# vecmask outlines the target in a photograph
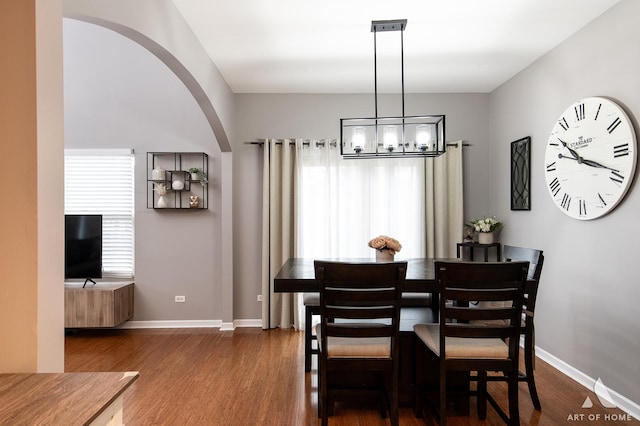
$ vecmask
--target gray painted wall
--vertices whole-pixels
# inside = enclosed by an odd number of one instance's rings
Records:
[[[134,42],[108,29],[71,19],[64,19],[64,62],[65,148],[135,148],[136,207],[135,212],[136,267],[135,278],[135,321],[222,320],[220,264],[220,207],[220,150],[200,108],[180,80],[156,57]],[[209,209],[204,211],[157,211],[146,208],[146,155],[147,151],[181,151],[206,152],[209,156]],[[174,302],[174,295],[185,295],[187,302],[178,304]]]
[[[536,323],[536,343],[542,348],[593,378],[601,378],[605,384],[635,402],[640,402],[640,361],[640,329],[638,325],[640,290],[637,267],[637,243],[640,239],[640,228],[634,225],[640,209],[640,191],[636,180],[621,205],[606,217],[586,222],[571,219],[557,209],[548,194],[543,167],[546,144],[552,127],[565,108],[583,97],[602,96],[611,98],[620,103],[634,122],[637,135],[640,112],[640,29],[634,17],[640,16],[640,2],[623,1],[491,94],[490,137],[492,141],[490,187],[489,196],[498,216],[506,222],[501,238],[506,243],[537,247],[545,251],[546,257],[538,300]],[[532,210],[528,212],[511,212],[509,208],[509,142],[525,136],[532,137]],[[481,213],[473,206],[474,213]]]

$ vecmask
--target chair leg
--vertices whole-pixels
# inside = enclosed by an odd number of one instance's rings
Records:
[[[534,331],[532,326],[530,331],[529,329],[525,335],[524,355],[526,379],[528,385],[529,391],[533,406],[537,410],[541,410],[541,406],[536,387],[534,373],[535,352]]]
[[[319,380],[319,394],[318,401],[322,426],[328,426],[328,404],[329,406],[327,383],[326,369],[320,367],[318,376]]]
[[[398,410],[399,403],[398,390],[399,392],[398,375],[398,371],[395,371],[391,374],[393,375],[392,379],[390,401],[389,414],[391,426],[399,426],[399,408]]]
[[[446,372],[442,365],[440,367],[439,396],[440,405],[439,416],[439,424],[442,426],[446,425],[447,404],[446,395]]]
[[[305,333],[304,354],[305,372],[309,372],[311,369],[312,342],[312,311],[310,307],[306,305],[305,310]]]
[[[487,413],[487,381],[486,379],[487,375],[486,371],[477,371],[477,406],[478,416],[480,420],[485,420]]]
[[[414,416],[417,418],[423,417],[422,394],[421,389],[423,385],[424,369],[423,348],[422,341],[415,337],[415,380],[413,400],[413,406]]]
[[[519,414],[518,391],[518,379],[517,374],[510,374],[508,381],[508,388],[509,410],[509,424],[512,426],[519,426],[520,424]]]

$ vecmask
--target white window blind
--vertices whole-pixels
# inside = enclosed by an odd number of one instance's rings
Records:
[[[134,272],[134,161],[133,150],[65,150],[65,214],[103,214],[103,278],[133,278]]]

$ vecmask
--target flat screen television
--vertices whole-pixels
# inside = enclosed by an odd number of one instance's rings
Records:
[[[83,287],[90,281],[95,284],[94,278],[102,278],[102,215],[76,214],[65,215],[65,279],[85,279]]]

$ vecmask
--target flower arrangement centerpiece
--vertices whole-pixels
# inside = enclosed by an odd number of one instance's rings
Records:
[[[399,241],[391,237],[383,235],[374,238],[369,241],[368,245],[376,250],[376,261],[393,261],[394,255],[401,250],[402,246]]]
[[[470,221],[465,225],[473,227],[474,231],[478,233],[478,238],[480,243],[485,244],[489,244],[493,243],[493,232],[498,230],[502,228],[503,223],[498,221],[495,216],[491,217],[486,216],[481,219],[475,219]]]

